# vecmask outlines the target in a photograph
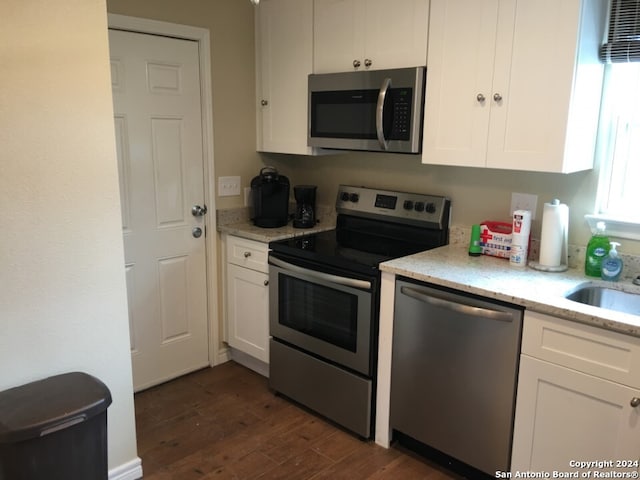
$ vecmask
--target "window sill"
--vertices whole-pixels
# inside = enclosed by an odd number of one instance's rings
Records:
[[[593,234],[596,230],[596,223],[603,220],[606,224],[606,232],[608,236],[616,237],[635,240],[640,240],[640,223],[622,219],[607,215],[601,214],[596,214],[592,215],[585,215],[585,218],[589,225]]]

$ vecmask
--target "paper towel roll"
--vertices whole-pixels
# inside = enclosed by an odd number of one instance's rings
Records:
[[[539,264],[548,267],[557,267],[567,262],[567,251],[568,223],[569,213],[567,204],[561,204],[559,200],[555,199],[551,202],[544,205],[540,245],[540,251]]]
[[[512,240],[510,254],[510,264],[517,266],[526,266],[528,253],[529,240],[531,225],[531,212],[527,210],[517,210],[513,212],[513,217]]]

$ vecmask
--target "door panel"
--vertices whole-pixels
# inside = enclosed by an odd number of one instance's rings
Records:
[[[191,215],[191,206],[204,203],[203,160],[198,46],[196,42],[110,29],[112,87],[121,197],[129,305],[134,389],[139,390],[208,365],[208,344],[205,245],[204,235],[195,239],[191,229],[198,227],[204,230],[204,218]]]

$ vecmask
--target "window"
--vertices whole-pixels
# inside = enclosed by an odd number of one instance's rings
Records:
[[[593,230],[597,219],[605,219],[608,225],[607,229],[611,234],[628,238],[640,239],[640,0],[611,0],[611,12],[606,43],[601,48],[601,59],[607,63],[599,134],[600,176],[597,204],[598,215],[587,216]]]
[[[608,64],[605,99],[603,107],[602,121],[608,124],[600,129],[605,136],[603,150],[604,159],[601,172],[603,179],[601,183],[599,201],[599,209],[601,213],[640,222],[640,70],[640,63]]]

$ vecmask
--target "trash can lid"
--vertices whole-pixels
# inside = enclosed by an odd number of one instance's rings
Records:
[[[82,372],[72,372],[46,378],[0,392],[0,444],[13,443],[46,435],[82,422],[105,411],[112,402],[110,391],[103,382],[92,376]]]

